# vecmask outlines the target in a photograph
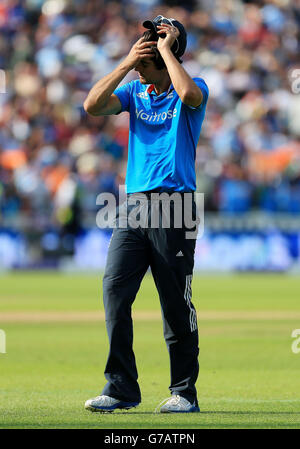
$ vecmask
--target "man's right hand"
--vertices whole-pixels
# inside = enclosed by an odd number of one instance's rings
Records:
[[[124,63],[129,69],[132,69],[136,67],[140,61],[140,60],[144,59],[148,57],[153,57],[155,54],[153,50],[152,51],[151,46],[156,46],[158,42],[154,41],[143,41],[143,38],[140,38],[133,46],[130,51],[127,57],[125,58]]]

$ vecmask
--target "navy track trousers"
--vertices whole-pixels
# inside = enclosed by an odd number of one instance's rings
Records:
[[[106,385],[101,393],[124,401],[141,402],[141,392],[137,381],[138,376],[133,348],[133,327],[131,313],[131,308],[145,273],[150,266],[159,296],[162,313],[164,336],[169,353],[170,361],[171,382],[169,388],[172,394],[179,394],[197,405],[197,395],[195,385],[199,372],[198,357],[198,333],[196,312],[191,300],[191,286],[194,261],[195,239],[186,239],[186,227],[174,227],[173,205],[171,201],[170,228],[163,228],[161,221],[158,228],[142,227],[133,228],[129,225],[115,228],[110,242],[103,283],[103,297],[110,348],[105,371]],[[154,202],[149,199],[140,201],[150,222],[153,212],[150,205]],[[196,217],[196,206],[194,200],[191,205],[192,215]],[[160,219],[164,208],[163,201],[160,201],[159,210]],[[128,206],[125,215],[130,213],[136,206]]]

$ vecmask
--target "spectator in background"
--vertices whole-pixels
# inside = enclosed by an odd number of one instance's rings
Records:
[[[110,117],[90,118],[83,110],[82,103],[93,83],[112,70],[120,62],[140,33],[137,26],[145,12],[154,17],[158,11],[168,17],[176,17],[185,25],[189,38],[183,65],[191,76],[202,76],[207,80],[211,93],[207,114],[197,152],[197,183],[206,194],[206,209],[227,213],[241,214],[256,209],[274,212],[283,211],[299,215],[300,167],[300,120],[300,97],[291,90],[291,70],[299,65],[300,1],[267,0],[257,1],[227,0],[178,2],[133,0],[129,1],[75,0],[71,2],[35,0],[3,0],[0,6],[0,65],[6,72],[6,93],[0,95],[0,218],[2,225],[17,228],[56,229],[73,233],[95,221],[96,197],[101,191],[116,192],[124,180],[124,167],[127,151],[127,117],[119,116],[113,124]],[[123,82],[128,82],[132,76],[131,72]]]

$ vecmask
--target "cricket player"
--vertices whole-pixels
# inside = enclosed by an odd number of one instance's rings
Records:
[[[186,48],[186,32],[183,25],[175,19],[158,16],[152,20],[146,20],[142,25],[147,29],[118,67],[93,86],[84,103],[84,110],[93,116],[118,114],[126,110],[130,115],[130,128],[126,179],[127,201],[137,198],[142,202],[151,222],[153,194],[176,194],[180,197],[187,193],[194,195],[196,188],[195,165],[195,155],[208,97],[208,88],[203,78],[191,78],[181,65],[181,58]],[[106,384],[100,396],[86,401],[85,408],[92,411],[104,412],[135,407],[141,402],[141,392],[137,381],[138,375],[132,346],[133,334],[131,308],[147,268],[151,268],[160,299],[165,340],[169,351],[171,379],[170,388],[171,396],[159,410],[164,413],[181,412],[200,412],[195,385],[198,375],[198,334],[196,312],[191,300],[191,286],[194,262],[195,238],[187,240],[185,224],[178,228],[171,219],[170,226],[147,227],[135,226],[118,227],[114,230],[109,248],[103,283],[103,296],[110,349],[105,370]],[[139,79],[117,87],[130,70],[137,71]],[[192,214],[196,214],[196,206],[193,198]],[[128,205],[128,212],[137,206]],[[172,202],[171,213],[176,205]],[[159,213],[163,214],[163,204]]]

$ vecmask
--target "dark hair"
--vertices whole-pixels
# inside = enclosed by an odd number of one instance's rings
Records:
[[[153,46],[151,47],[155,54],[153,58],[154,63],[157,69],[162,70],[160,69],[166,68],[165,62],[161,56],[159,50],[155,47]],[[142,36],[144,41],[158,41],[158,34],[153,30],[148,29],[150,30],[145,31]],[[181,62],[174,53],[173,53],[177,60],[181,63]]]

